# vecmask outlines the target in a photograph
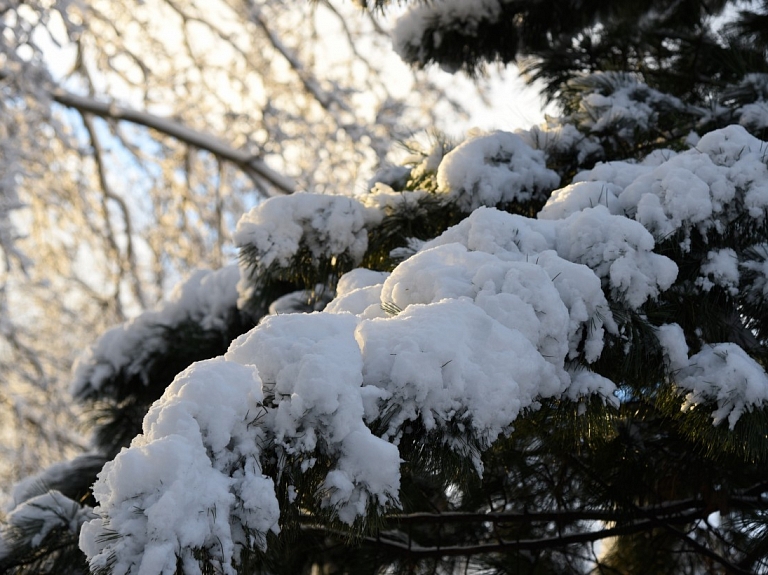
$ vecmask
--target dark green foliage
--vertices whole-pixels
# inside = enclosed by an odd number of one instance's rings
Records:
[[[86,558],[79,548],[78,543],[79,534],[64,528],[55,528],[36,546],[29,546],[29,539],[39,531],[39,525],[29,525],[29,531],[25,533],[23,529],[3,534],[7,540],[19,542],[18,546],[12,546],[9,553],[0,562],[0,573],[33,574],[54,573],[58,575],[83,575],[88,573]]]
[[[306,246],[302,246],[294,256],[289,266],[284,266],[274,263],[265,270],[258,269],[259,253],[251,246],[244,246],[240,251],[240,259],[253,287],[252,295],[244,305],[244,310],[257,317],[266,314],[270,304],[279,297],[298,290],[306,290],[308,306],[332,293],[341,275],[355,268],[357,264],[346,254],[331,254],[317,259]]]
[[[409,239],[427,240],[433,238],[443,230],[461,221],[467,214],[462,212],[453,204],[447,202],[435,193],[418,198],[415,202],[404,203],[397,207],[386,211],[386,216],[381,223],[369,230],[369,244],[370,248],[361,264],[370,269],[389,271],[396,265],[397,259],[391,256],[393,249],[407,247]],[[403,191],[405,196],[409,191]]]
[[[766,53],[768,46],[768,5],[764,2],[742,2],[723,0],[643,0],[636,2],[607,2],[588,0],[569,2],[541,0],[531,2],[514,0],[499,2],[499,13],[478,20],[475,13],[470,24],[457,19],[446,22],[446,14],[441,15],[442,28],[437,30],[438,15],[429,15],[430,6],[440,7],[440,1],[419,3],[426,14],[426,25],[420,42],[413,42],[406,47],[407,59],[419,65],[436,63],[448,69],[478,73],[486,62],[519,63],[529,82],[543,82],[545,95],[568,110],[570,83],[596,72],[618,72],[634,74],[650,87],[678,98],[686,104],[712,109],[748,74],[768,72]],[[388,3],[376,1],[378,7]]]
[[[517,53],[518,35],[518,27],[515,20],[513,11],[496,19],[473,19],[471,27],[462,21],[456,21],[448,28],[443,27],[438,18],[429,19],[425,27],[421,43],[417,46],[409,45],[405,48],[404,60],[421,66],[436,62],[447,71],[454,72],[461,70],[473,75],[485,62],[496,62],[507,63],[513,61]]]
[[[762,2],[757,2],[747,3],[747,9],[740,10],[738,19],[731,26],[734,35],[741,37],[744,42],[752,44],[763,49],[768,49],[768,2],[762,0]]]

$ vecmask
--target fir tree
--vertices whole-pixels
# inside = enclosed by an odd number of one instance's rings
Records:
[[[460,143],[437,138],[425,149],[414,144],[405,165],[380,170],[364,195],[297,194],[266,200],[241,218],[236,233],[240,265],[192,276],[165,305],[101,336],[76,365],[72,392],[91,415],[95,451],[17,485],[0,544],[0,567],[11,573],[327,573],[759,573],[768,571],[768,400],[766,299],[768,295],[768,87],[763,20],[768,7],[744,9],[717,41],[706,19],[723,11],[726,2],[649,2],[627,5],[447,1],[416,5],[398,28],[398,44],[415,61],[475,71],[481,61],[511,61],[522,54],[538,58],[529,68],[561,105],[562,115],[528,131],[473,133]]]

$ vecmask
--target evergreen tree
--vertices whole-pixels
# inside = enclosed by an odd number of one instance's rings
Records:
[[[715,38],[706,18],[724,11],[726,2],[571,3],[444,0],[415,6],[398,27],[397,46],[410,48],[411,60],[473,70],[484,60],[512,61],[521,54],[537,58],[529,68],[561,105],[562,115],[526,132],[471,133],[461,144],[437,137],[425,148],[412,143],[405,165],[380,170],[364,195],[296,194],[268,199],[243,216],[235,233],[240,265],[195,274],[160,308],[103,334],[76,364],[72,390],[89,412],[95,451],[18,484],[0,543],[0,567],[11,573],[374,573],[768,573],[768,323],[768,83],[763,22],[768,6],[744,8],[723,38]]]

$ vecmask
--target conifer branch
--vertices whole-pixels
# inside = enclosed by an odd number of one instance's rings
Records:
[[[473,513],[459,512],[427,513],[416,513],[397,515],[389,515],[386,519],[399,523],[473,523],[477,522],[486,523],[514,523],[547,522],[606,521],[616,521],[622,518],[621,511],[607,511],[587,509],[581,510],[567,510],[547,512],[516,512],[512,511],[506,512]],[[689,499],[675,502],[670,502],[660,505],[640,508],[640,513],[674,517],[672,516],[686,512],[693,512],[704,509],[706,505],[705,501],[698,499]]]
[[[590,543],[608,538],[639,533],[659,526],[659,519],[653,518],[613,527],[598,530],[559,535],[554,537],[512,540],[497,539],[497,543],[480,543],[472,545],[423,546],[414,542],[409,535],[406,542],[387,537],[385,533],[374,536],[366,536],[361,539],[365,544],[394,551],[410,557],[426,558],[431,557],[470,556],[498,552],[523,551],[537,551],[584,543]],[[349,539],[349,534],[317,524],[303,526],[303,529],[323,532],[329,535]],[[685,524],[702,518],[702,511],[695,511],[687,514],[680,514],[670,522],[677,524]],[[742,572],[734,566],[734,573]]]

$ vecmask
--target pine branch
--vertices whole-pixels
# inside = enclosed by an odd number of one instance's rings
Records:
[[[677,517],[672,520],[668,518],[664,518],[639,506],[628,498],[616,493],[613,487],[609,485],[594,471],[588,465],[573,458],[574,462],[582,468],[586,474],[605,489],[607,493],[613,493],[612,498],[631,509],[636,513],[647,518],[646,520],[632,525],[646,524],[645,529],[662,528],[698,554],[705,556],[725,568],[725,573],[736,575],[747,575],[751,572],[743,569],[694,539],[687,533],[680,530],[676,525],[685,524],[687,521],[679,521],[683,516]],[[694,521],[698,519],[704,519],[712,510],[704,509],[703,512],[691,513],[689,521]],[[618,535],[627,535],[633,532],[629,531]]]
[[[362,537],[361,542],[376,547],[381,547],[414,558],[461,556],[471,556],[499,552],[522,551],[538,551],[562,547],[582,543],[589,543],[613,537],[643,532],[659,526],[659,520],[654,518],[605,529],[532,539],[506,540],[500,539],[495,543],[480,543],[472,545],[422,546],[415,542],[408,536],[406,542],[381,535]],[[349,538],[349,534],[316,524],[302,526],[304,530],[320,531],[330,536]],[[679,515],[670,523],[685,524],[703,518],[702,511],[696,511]],[[734,566],[734,574],[743,572]]]
[[[473,522],[506,523],[553,522],[601,521],[611,522],[622,520],[622,510],[613,510],[607,511],[587,509],[582,510],[567,510],[547,512],[515,512],[511,511],[478,513],[470,512],[416,513],[387,515],[386,519],[399,523],[469,523]],[[706,508],[706,503],[701,499],[694,498],[641,508],[640,513],[658,516],[672,516],[685,512],[693,512]],[[754,498],[747,498],[743,500],[752,502]]]

